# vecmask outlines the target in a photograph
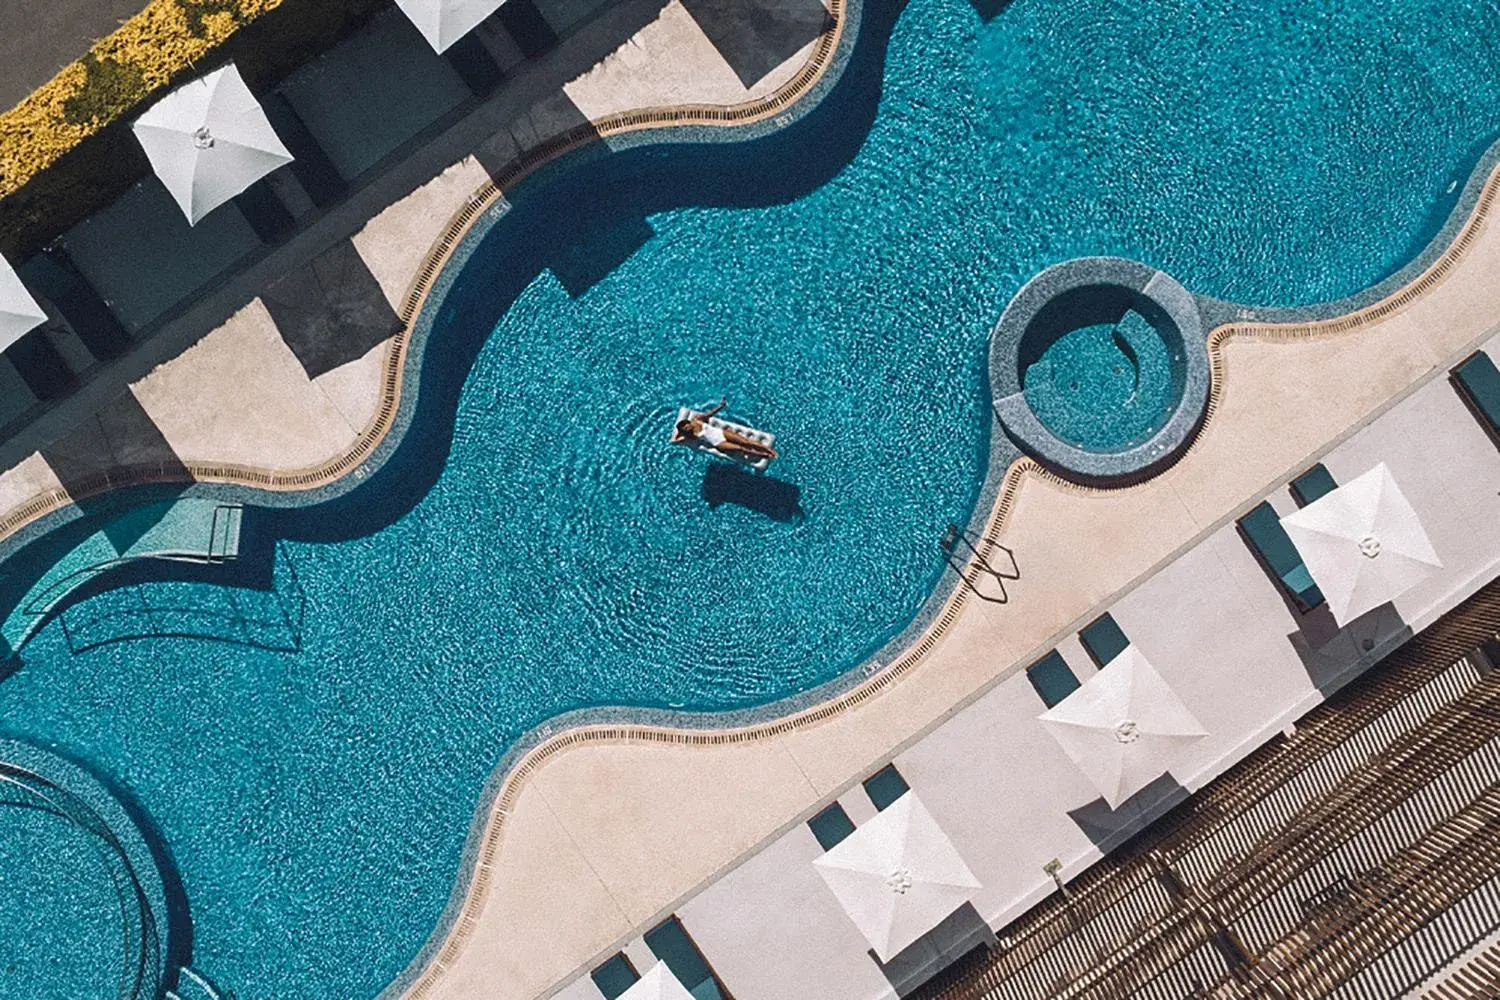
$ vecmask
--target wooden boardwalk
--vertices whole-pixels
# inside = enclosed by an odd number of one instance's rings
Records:
[[[1343,1000],[1386,1000],[1411,994],[1467,953],[1474,952],[1427,994],[1436,998],[1496,997],[1497,948],[1474,950],[1500,927],[1500,675],[1475,648],[1500,632],[1500,583],[1496,581],[1302,721],[1295,734],[1261,748],[1164,819],[1002,931],[997,948],[975,953],[917,994],[924,1000],[1152,1000],[1334,997]]]

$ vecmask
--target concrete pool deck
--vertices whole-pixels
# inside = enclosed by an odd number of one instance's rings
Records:
[[[1216,392],[1209,421],[1186,457],[1156,479],[1126,490],[1095,493],[1064,483],[1027,461],[1015,466],[988,525],[990,535],[1016,553],[1022,575],[1005,607],[955,596],[949,625],[935,645],[875,696],[845,695],[839,713],[816,709],[787,721],[717,734],[619,726],[571,732],[545,744],[512,771],[489,826],[473,888],[448,947],[408,996],[541,996],[568,975],[566,954],[582,957],[571,971],[587,968],[810,814],[1059,642],[1096,614],[1205,540],[1317,457],[1468,354],[1500,323],[1500,291],[1487,276],[1500,266],[1500,232],[1487,218],[1500,175],[1492,175],[1463,236],[1435,266],[1443,280],[1422,283],[1425,292],[1395,311],[1380,303],[1354,316],[1298,328],[1251,324],[1221,329],[1214,337]]]
[[[475,877],[439,957],[402,990],[407,996],[529,998],[546,994],[865,776],[1210,535],[1271,489],[1460,357],[1500,322],[1500,235],[1486,213],[1498,179],[1491,176],[1463,251],[1444,258],[1445,278],[1393,312],[1375,311],[1359,322],[1293,329],[1245,324],[1214,336],[1215,388],[1207,424],[1188,454],[1164,474],[1129,490],[1095,494],[1063,483],[1026,462],[1012,470],[989,521],[989,534],[1015,551],[1023,575],[1003,608],[956,595],[937,620],[940,631],[866,686],[791,720],[724,733],[616,726],[574,731],[538,746],[505,779],[483,837]],[[142,378],[120,387],[126,405],[58,413],[56,441],[93,421],[103,430],[97,470],[139,469],[147,450],[123,413],[143,412],[183,469],[200,481],[300,490],[337,477],[401,384],[389,378],[400,337],[378,342],[356,359],[312,376],[288,346],[264,303],[258,298]],[[807,45],[748,88],[683,5],[673,0],[614,53],[515,115],[493,143],[518,155],[583,118],[598,121],[645,107],[690,104],[743,105],[775,93],[804,72],[813,49]],[[470,154],[370,217],[351,240],[393,311],[410,324],[430,254],[475,203],[493,201],[491,170]],[[0,531],[7,535],[73,500],[50,442],[0,473]]]

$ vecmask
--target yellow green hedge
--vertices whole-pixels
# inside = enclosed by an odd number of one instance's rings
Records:
[[[11,110],[0,116],[0,199],[12,195],[83,140],[127,112],[164,85],[186,73],[227,40],[243,25],[282,4],[283,0],[152,0],[149,6]]]
[[[390,8],[394,0],[153,0],[148,7],[0,119],[0,254],[22,260],[87,216],[113,201],[150,170],[124,122],[167,86],[197,76],[233,58],[253,91],[262,92],[336,43],[377,11]]]

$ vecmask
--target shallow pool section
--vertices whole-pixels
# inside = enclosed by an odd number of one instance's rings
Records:
[[[161,992],[165,958],[162,948],[167,918],[164,889],[155,859],[123,805],[87,771],[35,745],[0,739],[0,911],[8,920],[0,940],[0,996],[59,997],[106,1000],[156,1000]]]
[[[969,519],[987,465],[992,421],[985,345],[996,320],[1023,283],[1056,261],[1097,253],[1132,257],[1170,273],[1195,292],[1248,303],[1301,303],[1351,293],[1390,273],[1425,243],[1500,120],[1500,10],[1485,0],[1018,0],[979,11],[961,0],[914,0],[865,9],[868,44],[825,107],[791,131],[750,146],[658,151],[592,162],[522,192],[435,310],[417,423],[404,456],[340,503],[261,521],[273,566],[238,588],[201,582],[141,582],[77,605],[36,634],[20,670],[0,683],[0,730],[60,748],[134,801],[181,877],[195,966],[237,997],[370,1000],[417,955],[445,909],[485,779],[525,732],[570,709],[607,705],[743,710],[840,677],[910,622],[940,579],[943,528]],[[723,399],[734,415],[775,432],[783,455],[765,477],[746,477],[665,442],[676,406]],[[1154,422],[1117,382],[1109,346],[1054,355],[1098,400],[1067,399],[1073,377],[1052,380],[1060,402],[1132,414],[1105,441],[1131,440]],[[24,921],[24,898],[0,894],[0,922]],[[47,995],[31,979],[19,993],[0,982],[2,1000]],[[22,957],[41,969],[48,949],[34,942]]]
[[[1066,332],[1025,370],[1023,380],[1026,400],[1044,424],[1063,440],[1090,450],[1105,452],[1119,451],[1146,440],[1165,423],[1175,402],[1171,351],[1143,315],[1130,309],[1118,323],[1099,324]]]

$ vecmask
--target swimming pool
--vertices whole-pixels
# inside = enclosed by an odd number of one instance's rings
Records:
[[[914,0],[896,23],[886,65],[856,65],[824,110],[790,133],[747,147],[637,155],[560,178],[493,231],[443,305],[433,335],[434,387],[451,378],[453,415],[421,422],[411,452],[339,504],[261,519],[274,547],[276,594],[305,612],[281,633],[235,644],[166,637],[76,644],[111,598],[80,604],[71,633],[53,623],[28,647],[25,668],[0,684],[0,733],[53,744],[103,775],[149,817],[177,872],[193,929],[192,963],[243,998],[374,996],[416,954],[444,907],[484,777],[521,733],[562,711],[601,703],[716,710],[763,704],[846,672],[910,620],[938,580],[942,527],[969,517],[989,452],[984,340],[1010,295],[1041,267],[1072,256],[1113,252],[1165,268],[1195,291],[1248,303],[1305,303],[1355,292],[1398,267],[1432,235],[1479,151],[1500,127],[1500,15],[1487,3],[1351,0],[1332,6],[1262,0],[1017,0],[987,20],[959,0]],[[768,479],[744,481],[664,442],[676,405],[724,398],[736,415],[777,432],[784,452]],[[161,607],[227,605],[223,589],[200,583],[149,583],[125,596]],[[117,617],[114,639],[151,625]]]

